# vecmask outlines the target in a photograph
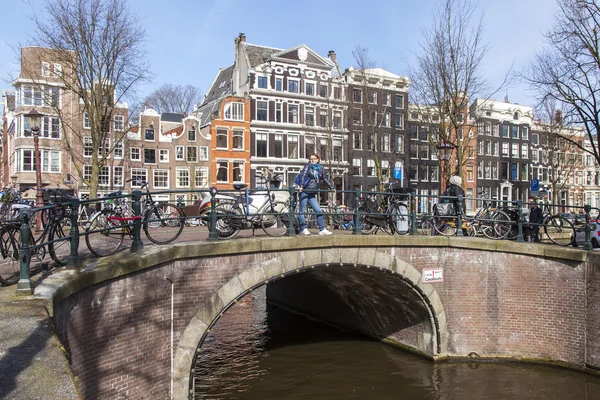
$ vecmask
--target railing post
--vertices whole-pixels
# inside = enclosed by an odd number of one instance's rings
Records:
[[[33,292],[32,283],[30,277],[30,272],[31,254],[30,243],[31,229],[29,224],[31,216],[31,208],[22,208],[19,215],[20,221],[20,233],[21,241],[19,249],[20,271],[20,278],[17,285],[16,294],[19,295],[31,295]],[[41,210],[36,211],[41,213]]]
[[[584,229],[585,231],[585,242],[583,246],[583,249],[588,251],[593,249],[593,247],[591,243],[591,228],[589,222],[589,214],[591,210],[591,206],[586,204],[584,207],[586,224]],[[575,238],[572,240],[576,240]]]
[[[136,219],[133,222],[133,240],[131,248],[131,252],[137,252],[143,249],[144,245],[141,239],[141,228],[142,224],[141,215],[141,203],[142,193],[139,189],[132,192],[132,202],[133,200],[132,208],[135,216],[141,217]]]
[[[522,209],[522,204],[523,204],[522,200],[517,200],[517,209],[518,219],[517,223],[518,229],[517,242],[524,242],[523,232]]]
[[[456,210],[457,214],[457,236],[462,236],[464,235],[462,227],[463,213],[462,215],[463,209],[463,203],[464,199],[462,195],[458,195],[457,198],[458,206],[459,210]]]
[[[80,200],[75,197],[70,200],[71,213],[70,211],[71,230],[69,234],[71,236],[70,247],[70,254],[67,260],[67,269],[75,269],[81,266],[81,262],[80,257],[78,251],[79,243],[80,239],[78,225],[78,213],[80,204]]]
[[[210,207],[210,220],[208,240],[218,240],[216,228],[217,216],[215,211],[216,201],[217,188],[213,186],[210,189],[211,200]]]
[[[296,205],[295,202],[295,198],[296,188],[292,186],[293,187],[289,187],[289,196],[290,194],[289,203],[290,204],[289,211],[289,223],[287,236],[295,236],[296,234],[295,223],[295,209]]]
[[[361,222],[359,206],[360,206],[360,199],[361,191],[359,188],[355,189],[354,210],[354,221],[353,234],[360,234],[361,232]]]
[[[417,227],[416,218],[417,214],[416,199],[416,192],[412,192],[414,193],[409,193],[410,216],[411,220],[411,235],[417,235],[418,232]]]

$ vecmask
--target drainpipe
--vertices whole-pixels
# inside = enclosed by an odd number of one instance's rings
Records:
[[[174,330],[174,284],[172,280],[167,277],[163,278],[168,281],[171,285],[171,296],[170,331],[170,387],[169,396],[170,400],[173,400],[173,389],[174,367],[174,350],[173,346]]]

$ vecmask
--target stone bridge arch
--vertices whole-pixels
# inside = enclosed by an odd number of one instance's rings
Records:
[[[393,248],[379,251],[374,248],[328,248],[326,249],[310,249],[282,252],[279,257],[268,259],[241,272],[231,278],[206,300],[191,319],[181,336],[175,353],[173,382],[174,398],[187,398],[191,390],[191,376],[193,364],[202,344],[214,325],[226,310],[247,294],[264,285],[276,285],[284,279],[315,271],[346,268],[383,274],[389,277],[388,281],[394,281],[406,291],[404,297],[410,303],[414,304],[426,321],[426,331],[421,335],[421,339],[411,343],[387,339],[386,340],[432,358],[445,357],[448,335],[444,308],[434,285],[421,283],[421,272],[409,263],[397,257]],[[376,332],[362,332],[369,334]],[[393,292],[396,297],[398,292]]]

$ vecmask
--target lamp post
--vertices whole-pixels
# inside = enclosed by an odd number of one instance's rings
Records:
[[[34,139],[35,166],[36,180],[36,184],[37,188],[36,193],[36,208],[40,208],[43,207],[43,194],[41,190],[43,185],[41,171],[41,156],[39,146],[40,125],[42,114],[33,109],[29,113],[25,114],[26,118]],[[41,218],[36,218],[36,230],[41,230]]]
[[[447,164],[450,159],[451,155],[454,145],[444,140],[436,147],[439,150],[440,158],[442,162],[442,170],[441,189],[442,194],[446,190],[447,168]]]

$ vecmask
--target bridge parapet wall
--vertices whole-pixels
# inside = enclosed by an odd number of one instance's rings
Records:
[[[336,321],[333,315],[320,315],[380,338],[395,342],[435,357],[466,356],[473,352],[480,356],[552,361],[572,366],[600,366],[600,348],[584,340],[594,334],[597,341],[600,324],[586,326],[586,318],[600,310],[598,266],[591,265],[586,252],[547,246],[455,238],[351,237],[331,237],[235,240],[230,242],[188,244],[149,248],[140,253],[101,260],[72,276],[55,290],[35,289],[53,300],[55,326],[68,353],[73,371],[86,398],[120,399],[125,392],[131,398],[164,398],[169,391],[171,281],[174,289],[175,398],[186,398],[192,360],[199,342],[224,310],[247,291],[266,282],[274,288],[280,284],[293,288],[295,279],[311,266],[342,279],[346,276],[357,278],[369,276],[375,283],[377,276],[388,276],[380,286],[382,299],[393,299],[391,271],[418,286],[435,307],[430,308],[438,319],[441,351],[437,351],[436,332],[425,318],[426,310],[415,301],[415,322],[388,333],[365,312],[357,312],[362,318],[347,317],[342,321]],[[421,270],[433,267],[444,269],[444,282],[435,284],[420,283]],[[359,275],[345,275],[353,263],[372,267],[371,275],[363,267]],[[310,313],[312,306],[299,295],[293,307]],[[359,300],[369,297],[363,295],[352,306],[374,307]],[[394,284],[394,290],[408,290]],[[404,292],[397,297],[411,298]],[[339,297],[334,289],[329,295]]]

